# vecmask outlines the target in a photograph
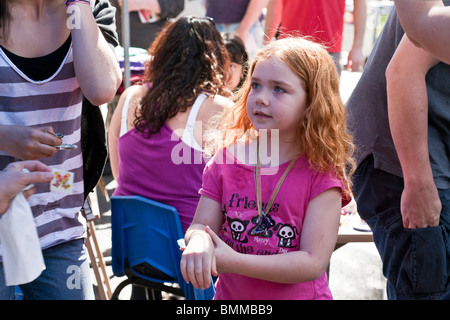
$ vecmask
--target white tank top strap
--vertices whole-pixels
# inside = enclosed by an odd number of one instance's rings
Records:
[[[131,99],[138,88],[138,86],[132,86],[127,96],[123,106],[121,117],[121,123],[119,137],[126,133],[128,131],[127,126],[128,113]]]
[[[196,99],[190,111],[186,125],[185,129],[181,138],[181,140],[191,147],[199,151],[203,151],[202,147],[198,143],[195,138],[194,133],[195,125],[198,113],[202,104],[208,95],[201,93]]]

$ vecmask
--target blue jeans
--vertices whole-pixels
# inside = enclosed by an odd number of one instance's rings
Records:
[[[84,239],[77,239],[48,248],[43,250],[43,254],[46,268],[37,279],[28,284],[20,285],[20,288],[26,300],[94,300],[93,286],[90,277],[90,269],[84,245]],[[0,300],[13,300],[15,295],[15,287],[9,287],[5,285],[5,281],[3,269],[3,265],[0,262]]]
[[[439,226],[427,228],[407,229],[403,227],[400,205],[400,199],[403,189],[403,179],[373,167],[373,157],[369,156],[357,169],[354,176],[355,197],[361,218],[365,220],[372,229],[375,243],[383,263],[383,272],[387,280],[387,294],[389,299],[405,300],[410,299],[440,299],[449,297],[450,293],[450,190],[438,190],[442,205],[442,209]]]

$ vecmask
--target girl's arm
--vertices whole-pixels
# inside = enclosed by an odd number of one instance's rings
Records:
[[[186,246],[184,250],[180,264],[181,272],[186,282],[191,282],[194,287],[204,289],[210,287],[211,283],[211,274],[217,275],[214,251],[214,246],[210,236],[205,231],[206,226],[208,226],[218,233],[222,224],[222,212],[220,203],[217,202],[201,195],[192,224],[186,232],[185,238]]]
[[[74,65],[76,75],[84,96],[94,105],[99,105],[109,102],[114,96],[121,82],[122,77],[118,62],[113,52],[98,28],[90,6],[85,4],[74,4],[68,8],[68,15],[70,19],[75,19],[71,29],[73,47]]]
[[[332,188],[315,197],[309,204],[301,234],[300,251],[276,255],[263,255],[265,256],[242,254],[234,251],[216,235],[207,229],[216,245],[215,254],[217,269],[219,273],[234,273],[265,280],[281,283],[296,283],[314,280],[320,277],[326,269],[337,240],[340,216],[341,202],[341,191],[337,188]]]

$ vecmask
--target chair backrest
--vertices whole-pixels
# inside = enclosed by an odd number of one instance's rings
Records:
[[[180,269],[180,262],[182,253],[176,241],[185,237],[182,229],[177,210],[173,207],[139,196],[112,196],[111,201],[112,254],[112,263],[113,273],[118,276],[125,276],[125,267],[130,268],[135,274],[144,279],[154,282],[162,283],[166,282],[179,283],[180,287],[188,300],[207,300],[212,298],[214,294],[214,286],[206,290],[195,289],[184,281]]]

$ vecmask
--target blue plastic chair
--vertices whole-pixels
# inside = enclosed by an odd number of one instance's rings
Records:
[[[215,294],[214,284],[207,290],[195,289],[192,285],[185,282],[180,271],[180,262],[182,253],[176,240],[185,239],[177,211],[174,207],[151,200],[141,196],[112,196],[111,201],[112,254],[112,267],[114,275],[119,276],[127,275],[127,279],[118,285],[112,296],[112,300],[118,299],[120,292],[126,285],[130,284],[158,291],[162,291],[185,297],[188,300],[211,300]],[[180,288],[168,284],[178,283]]]

